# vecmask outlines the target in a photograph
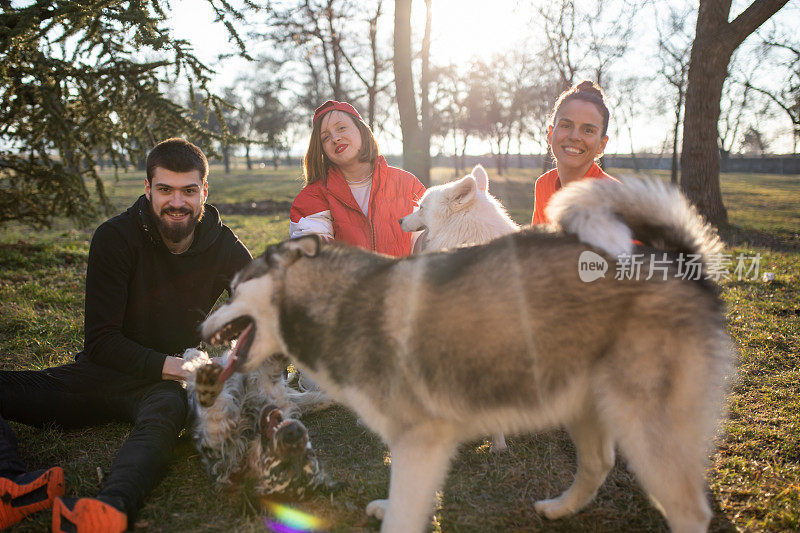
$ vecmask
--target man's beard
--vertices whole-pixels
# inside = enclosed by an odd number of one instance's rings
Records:
[[[189,208],[174,209],[169,207],[164,207],[158,215],[155,214],[153,206],[151,202],[151,209],[154,213],[159,232],[164,240],[174,243],[177,243],[191,235],[197,225],[202,219],[205,209],[205,203],[201,204],[200,210],[196,217],[192,217],[192,210]],[[189,218],[182,222],[174,222],[164,218],[169,214],[182,214],[184,213],[188,214]]]

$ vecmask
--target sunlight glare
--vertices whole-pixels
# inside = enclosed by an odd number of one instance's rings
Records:
[[[433,62],[437,64],[469,62],[473,57],[485,60],[513,49],[522,41],[529,21],[527,16],[520,16],[516,13],[519,0],[496,0],[488,2],[484,0],[447,0],[432,2],[432,30],[431,57]],[[415,2],[412,23],[415,35],[422,35],[425,25],[425,7],[423,2]],[[528,9],[519,9],[527,13]]]

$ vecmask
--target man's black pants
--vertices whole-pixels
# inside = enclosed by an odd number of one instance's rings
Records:
[[[77,362],[40,371],[0,371],[0,475],[8,477],[27,470],[18,457],[16,439],[5,419],[37,427],[53,424],[64,429],[79,428],[113,421],[133,423],[134,427],[130,435],[118,452],[102,488],[97,498],[122,508],[132,523],[146,496],[162,477],[186,418],[187,404],[185,390],[176,381],[148,382],[96,365],[83,358]]]

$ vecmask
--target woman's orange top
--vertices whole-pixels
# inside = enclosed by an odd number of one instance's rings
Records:
[[[541,224],[546,224],[550,222],[545,213],[545,210],[553,194],[562,188],[562,186],[557,169],[555,168],[538,177],[535,183],[535,189],[534,208],[532,220],[532,225]],[[603,171],[595,161],[582,179],[588,178],[617,180]]]

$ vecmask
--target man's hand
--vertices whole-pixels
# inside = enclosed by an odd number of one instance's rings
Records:
[[[188,377],[188,373],[183,368],[184,360],[180,358],[171,356],[166,356],[162,370],[162,379],[167,380],[183,381]]]

